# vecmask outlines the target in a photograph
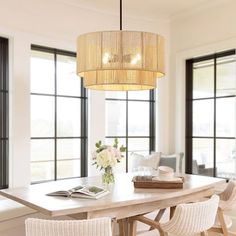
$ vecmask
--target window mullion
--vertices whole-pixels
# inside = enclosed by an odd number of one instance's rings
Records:
[[[54,52],[54,67],[55,65],[54,70],[55,68],[54,74],[55,78],[53,79],[55,79],[54,83],[55,89],[55,97],[54,104],[55,102],[55,107],[54,112],[55,110],[54,125],[54,137],[55,135],[54,140],[54,179],[57,180],[57,54],[55,49]]]
[[[128,92],[126,92],[126,148],[127,146],[126,155],[126,172],[128,172],[128,153],[129,149],[128,144],[129,146],[128,133],[128,127],[129,129],[128,124]]]
[[[214,150],[213,151],[213,156],[214,160],[213,161],[214,169],[213,174],[215,178],[216,174],[216,91],[217,75],[217,57],[215,54],[214,59],[214,123],[213,138],[214,136],[213,146]]]
[[[0,37],[0,72],[1,70],[0,77],[0,90],[1,88],[0,97],[0,173],[1,171],[0,178],[0,189],[9,187],[8,186],[8,176],[9,172],[8,170],[9,166],[9,162],[8,157],[9,159],[8,142],[8,116],[9,104],[8,99],[9,101],[8,92],[8,83],[9,77],[8,70],[9,66],[8,57],[8,39]]]
[[[86,177],[88,174],[88,164],[87,162],[88,158],[87,152],[88,154],[87,145],[87,135],[88,129],[87,104],[87,92],[83,85],[83,80],[81,77],[81,97],[83,97],[79,100],[81,100],[81,175],[82,177]]]

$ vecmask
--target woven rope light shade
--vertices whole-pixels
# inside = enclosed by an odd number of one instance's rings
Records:
[[[133,31],[119,31],[111,31],[95,32],[82,35],[78,37],[77,48],[77,73],[79,76],[84,78],[84,86],[91,89],[102,90],[116,90],[120,91],[133,90],[142,90],[153,89],[156,87],[157,79],[165,75],[164,56],[164,39],[162,36],[152,33]]]
[[[108,31],[88,33],[78,37],[77,48],[77,74],[84,79],[84,86],[89,89],[118,91],[141,90],[145,90],[154,89],[156,86],[157,78],[164,76],[164,41],[163,37],[152,33],[133,31],[123,31],[122,22],[122,0],[120,0],[120,31]]]

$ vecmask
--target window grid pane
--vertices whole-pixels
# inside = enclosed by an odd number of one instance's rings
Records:
[[[79,177],[87,174],[86,165],[87,153],[83,153],[88,149],[86,148],[87,142],[87,116],[86,112],[87,100],[86,91],[83,87],[82,79],[76,76],[76,62],[75,53],[67,52],[55,49],[51,49],[33,45],[32,47],[31,70],[32,83],[31,84],[31,146],[31,179],[32,183],[65,178]],[[42,71],[47,79],[49,84],[40,85],[41,81],[38,75],[38,70]],[[83,125],[80,124],[83,119]],[[81,151],[83,157],[81,160]]]
[[[155,97],[154,95],[155,91],[137,91],[133,92],[106,92],[106,142],[108,145],[112,144],[114,138],[118,138],[123,145],[127,147],[126,155],[122,163],[119,164],[116,171],[120,172],[129,171],[129,164],[132,165],[132,163],[130,163],[129,156],[131,152],[136,152],[141,154],[146,155],[155,150]]]
[[[236,101],[236,97],[235,93],[236,89],[236,59],[235,50],[218,53],[200,58],[191,59],[186,61],[186,112],[187,116],[186,125],[186,172],[190,173],[227,178],[236,178],[236,167],[235,150],[236,144],[235,133],[236,126],[235,122]]]

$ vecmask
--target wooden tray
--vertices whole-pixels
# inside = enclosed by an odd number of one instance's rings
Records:
[[[177,181],[167,181],[153,180],[150,178],[143,180],[136,177],[138,176],[135,176],[132,181],[133,181],[135,189],[136,188],[151,188],[168,189],[179,189],[183,188],[184,179],[183,177],[179,177],[183,180],[181,182]]]

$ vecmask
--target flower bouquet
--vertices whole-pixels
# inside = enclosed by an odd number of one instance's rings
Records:
[[[113,168],[116,164],[120,162],[123,157],[125,157],[121,154],[126,151],[126,146],[125,148],[122,144],[119,148],[119,143],[117,138],[116,138],[113,145],[111,146],[102,144],[101,140],[95,144],[96,148],[96,150],[93,154],[94,165],[101,170],[105,170],[104,171],[102,178],[103,183],[106,184],[114,183],[115,179],[114,180]]]

